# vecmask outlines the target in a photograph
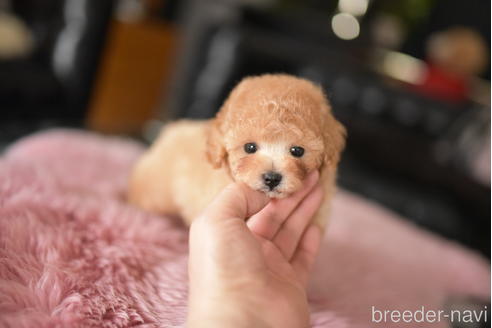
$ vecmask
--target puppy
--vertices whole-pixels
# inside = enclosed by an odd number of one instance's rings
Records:
[[[129,188],[129,201],[149,211],[165,214],[179,214],[189,225],[222,189],[233,181],[243,182],[251,188],[263,192],[271,198],[282,198],[290,195],[300,188],[306,175],[313,170],[320,170],[320,180],[325,192],[323,204],[313,220],[323,228],[328,217],[329,203],[335,189],[336,170],[345,141],[345,129],[332,115],[330,106],[321,89],[309,81],[284,74],[276,74],[245,78],[233,90],[214,119],[201,121],[182,120],[166,126],[156,141],[137,163],[131,176]]]

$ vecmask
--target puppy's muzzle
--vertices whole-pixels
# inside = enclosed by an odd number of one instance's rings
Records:
[[[269,172],[263,174],[262,176],[264,184],[269,187],[270,191],[274,189],[275,187],[279,185],[282,179],[282,175],[278,173],[273,171],[269,171]]]

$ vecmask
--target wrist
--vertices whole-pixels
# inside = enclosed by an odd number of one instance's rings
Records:
[[[206,328],[210,327],[217,328],[227,327],[244,328],[254,327],[263,328],[271,328],[261,315],[261,310],[256,306],[252,304],[249,305],[242,301],[238,301],[233,297],[220,297],[218,298],[203,298],[199,300],[190,300],[190,304],[187,321],[187,328]]]
[[[206,328],[211,327],[217,328],[228,327],[243,328],[256,327],[261,328],[284,327],[309,327],[309,310],[305,293],[297,289],[292,289],[287,293],[272,292],[266,285],[258,285],[258,281],[239,288],[216,288],[212,291],[208,289],[200,289],[196,290],[206,293],[193,293],[193,287],[190,293],[187,327],[192,328],[202,327]]]

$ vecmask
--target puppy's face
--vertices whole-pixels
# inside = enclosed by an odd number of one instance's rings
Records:
[[[234,180],[243,182],[253,189],[264,192],[270,197],[281,198],[290,195],[301,187],[304,179],[309,172],[328,166],[336,166],[344,141],[344,129],[332,116],[327,102],[321,90],[308,81],[285,75],[265,75],[244,80],[234,89],[210,127],[207,143],[207,155],[209,160],[216,168],[225,165]]]
[[[266,193],[269,197],[282,198],[294,192],[300,188],[305,177],[308,173],[320,167],[324,156],[322,138],[311,133],[305,133],[295,125],[287,126],[276,120],[267,125],[265,131],[258,129],[251,131],[241,131],[237,133],[231,133],[229,138],[226,138],[226,148],[229,170],[235,181],[240,181],[255,189]]]

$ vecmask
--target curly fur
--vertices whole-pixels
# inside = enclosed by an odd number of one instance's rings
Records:
[[[331,197],[335,188],[336,169],[345,140],[345,128],[332,116],[330,106],[321,88],[306,80],[287,75],[277,74],[246,78],[235,87],[214,119],[205,121],[179,121],[166,127],[158,139],[136,166],[130,181],[129,201],[152,212],[181,215],[187,223],[191,222],[220,190],[233,180],[243,182],[253,189],[265,192],[268,196],[278,198],[286,197],[300,188],[306,175],[316,169],[321,170],[321,180],[326,193],[323,206],[316,218],[316,222],[324,226]],[[282,182],[272,191],[263,183],[262,174],[272,170],[282,174]],[[288,152],[292,146],[302,146],[306,151],[301,158],[294,157]],[[253,154],[245,153],[243,146],[251,141],[258,145],[258,151]]]

